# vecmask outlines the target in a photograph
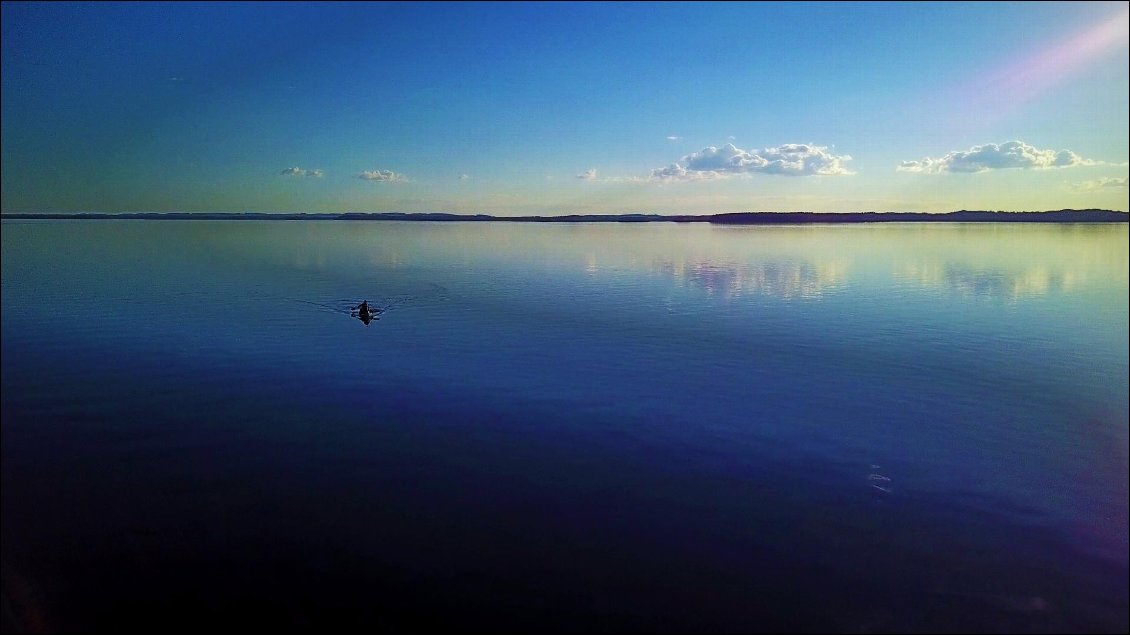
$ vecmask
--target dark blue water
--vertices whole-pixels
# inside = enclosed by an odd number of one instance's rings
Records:
[[[291,222],[4,222],[2,236],[2,497],[5,627],[72,630],[359,627],[409,631],[451,627],[503,630],[1125,632],[1128,628],[1128,234],[1126,226],[922,225],[779,227]],[[387,310],[367,326],[348,313],[362,298]]]

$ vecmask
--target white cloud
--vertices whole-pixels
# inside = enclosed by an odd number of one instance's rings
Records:
[[[397,173],[390,170],[374,170],[370,171],[362,171],[357,177],[364,180],[379,182],[404,182],[408,179],[402,174]]]
[[[462,181],[470,180],[471,176],[467,174],[462,174],[459,176],[459,180]]]
[[[716,171],[709,171],[689,169],[677,163],[667,167],[654,169],[651,172],[650,180],[663,181],[681,180],[682,181],[702,181],[722,178],[726,175]]]
[[[584,171],[584,172],[575,176],[578,179],[589,181],[595,181],[598,179],[597,174],[597,169],[593,168]]]
[[[675,142],[680,141],[682,137],[674,135],[670,135],[665,138],[669,141]]]
[[[852,158],[848,155],[834,155],[828,147],[811,144],[789,144],[747,152],[729,143],[720,148],[712,146],[683,157],[679,162],[651,171],[651,181],[698,181],[725,178],[735,175],[757,173],[792,176],[824,176],[853,174],[842,165]]]
[[[1070,150],[1040,150],[1021,141],[1010,141],[1002,144],[987,144],[974,147],[967,151],[953,151],[938,159],[926,158],[919,161],[904,161],[896,169],[897,171],[933,174],[950,172],[973,173],[1002,169],[1044,169],[1064,167],[1098,165],[1096,161],[1085,159]]]
[[[1126,189],[1128,186],[1128,177],[1103,177],[1103,178],[1092,180],[1077,184],[1077,189],[1088,191],[1120,189]]]
[[[320,177],[324,176],[324,172],[319,169],[308,170],[297,167],[285,168],[279,173],[282,175],[304,177]]]

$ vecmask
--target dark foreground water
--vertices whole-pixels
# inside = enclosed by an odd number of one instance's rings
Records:
[[[100,221],[2,223],[2,531],[5,627],[78,630],[372,627],[410,632],[441,626],[503,630],[1127,632],[1128,626],[1128,226],[926,225],[767,227],[300,222],[284,223]],[[348,314],[364,298],[388,310],[368,326]]]

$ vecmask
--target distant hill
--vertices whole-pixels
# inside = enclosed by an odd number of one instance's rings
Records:
[[[1065,209],[1056,211],[1026,212],[974,211],[964,210],[940,214],[891,212],[885,213],[870,212],[858,213],[795,213],[789,212],[777,213],[769,212],[720,214],[710,217],[710,222],[724,224],[787,224],[832,223],[903,222],[1026,222],[1061,223],[1128,222],[1130,216],[1125,212],[1094,209],[1075,210]]]
[[[1130,213],[1096,209],[1064,210],[1032,212],[971,211],[963,210],[946,213],[890,212],[847,212],[843,213],[809,212],[748,212],[704,215],[615,214],[505,217],[483,214],[467,215],[447,213],[403,213],[399,212],[326,214],[314,213],[115,213],[41,214],[27,213],[2,215],[3,219],[96,220],[159,220],[306,221],[311,220],[378,221],[481,222],[538,222],[542,223],[611,222],[704,222],[716,224],[757,225],[801,224],[835,224],[891,222],[1006,222],[1071,223],[1124,223],[1130,221]]]

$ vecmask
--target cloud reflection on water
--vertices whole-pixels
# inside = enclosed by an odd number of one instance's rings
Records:
[[[624,284],[638,276],[662,278],[681,288],[700,289],[716,298],[771,297],[786,299],[820,299],[834,293],[874,297],[884,289],[933,293],[946,290],[958,297],[1014,300],[1125,289],[1128,281],[1127,233],[1124,226],[1054,226],[974,224],[909,224],[759,227],[720,227],[705,225],[581,223],[569,226],[514,223],[326,223],[286,227],[269,224],[242,225],[203,223],[185,226],[186,238],[201,242],[219,258],[266,260],[298,272],[352,270],[384,283],[390,275],[420,268],[468,275],[476,283],[516,284],[556,276],[579,274],[593,280],[611,277]]]
[[[893,255],[891,271],[895,284],[931,291],[942,289],[961,297],[995,299],[1011,301],[1126,287],[1128,278],[1127,239],[1125,227],[1064,225],[1051,227],[1023,226],[1015,228],[992,226],[982,228],[957,225],[953,227],[935,227],[931,232],[907,233],[905,246]]]
[[[695,262],[663,260],[654,263],[654,271],[671,278],[683,286],[691,286],[705,290],[709,294],[731,299],[749,295],[763,295],[787,299],[800,298],[812,299],[841,286],[846,281],[849,267],[846,261],[809,261],[779,260],[743,263],[699,261]]]
[[[1072,292],[1086,283],[1088,275],[1084,271],[1069,269],[1051,269],[1046,266],[1035,266],[1021,269],[979,268],[962,263],[912,262],[905,264],[893,273],[897,283],[912,284],[922,288],[944,288],[963,297],[978,297],[1015,300],[1020,298]]]

